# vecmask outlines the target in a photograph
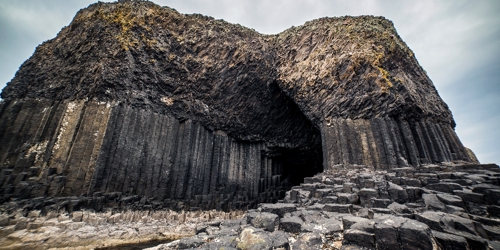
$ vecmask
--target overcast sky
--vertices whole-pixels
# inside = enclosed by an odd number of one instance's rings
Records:
[[[199,13],[246,26],[266,34],[274,34],[292,26],[298,26],[309,20],[327,16],[362,15],[370,15],[383,16],[393,21],[399,34],[414,52],[418,60],[435,84],[441,96],[450,107],[457,124],[456,130],[464,145],[472,149],[482,163],[500,163],[500,0],[425,0],[411,1],[389,0],[224,0],[153,0],[159,5],[172,7],[182,13]],[[0,90],[12,79],[19,66],[30,57],[37,45],[44,41],[55,37],[62,27],[68,25],[78,10],[96,1],[87,0],[0,0]]]

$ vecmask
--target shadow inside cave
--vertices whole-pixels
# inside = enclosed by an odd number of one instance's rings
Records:
[[[275,155],[273,158],[273,175],[279,175],[280,179],[279,185],[281,188],[280,199],[284,198],[285,193],[294,186],[298,186],[304,182],[304,178],[313,176],[319,173],[323,172],[323,162],[321,145],[317,145],[312,148],[307,150],[303,150],[296,148],[279,148],[275,150]]]

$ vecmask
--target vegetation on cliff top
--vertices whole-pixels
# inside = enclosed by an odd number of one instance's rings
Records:
[[[263,83],[268,87],[273,81],[296,103],[308,118],[316,124],[332,118],[368,119],[372,117],[401,116],[412,121],[427,118],[446,123],[455,124],[446,104],[442,101],[428,76],[418,63],[412,52],[397,34],[392,22],[382,17],[371,16],[322,18],[286,30],[276,35],[262,35],[254,30],[198,14],[188,15],[180,14],[176,10],[145,1],[120,1],[116,3],[96,3],[80,11],[69,26],[63,29],[57,37],[41,45],[31,59],[22,66],[17,75],[2,94],[3,98],[34,96],[52,98],[66,91],[65,97],[81,98],[91,95],[99,99],[115,100],[124,98],[141,102],[145,105],[166,105],[162,100],[170,100],[167,109],[175,106],[176,101],[192,96],[216,111],[222,111],[204,98],[195,97],[222,87],[231,88],[233,84]]]

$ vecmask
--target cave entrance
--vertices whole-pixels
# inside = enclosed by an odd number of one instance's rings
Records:
[[[323,171],[323,158],[321,145],[312,149],[306,150],[295,148],[280,148],[276,149],[273,159],[273,174],[280,175],[282,190],[286,191],[290,189],[294,186],[297,186],[304,182],[304,178],[314,176],[314,175]]]

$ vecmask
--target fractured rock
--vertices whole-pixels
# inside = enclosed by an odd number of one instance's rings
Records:
[[[408,220],[402,224],[398,230],[400,235],[401,245],[403,249],[433,249],[433,237],[430,228],[426,224],[413,220]]]
[[[360,203],[361,206],[365,206],[371,207],[372,204],[372,200],[378,197],[378,191],[374,189],[364,188],[358,192]]]
[[[353,205],[351,204],[336,204],[332,203],[330,204],[325,204],[325,206],[323,208],[324,211],[342,213],[352,213],[353,207]]]
[[[282,230],[289,233],[298,233],[302,231],[302,227],[304,223],[301,218],[294,216],[290,216],[292,217],[285,217],[281,219],[280,220],[279,224],[280,230]]]
[[[241,232],[237,240],[237,248],[243,250],[270,250],[273,246],[273,242],[270,236],[263,231],[252,227],[245,227]]]
[[[320,234],[316,233],[303,233],[298,236],[298,237],[297,241],[293,243],[293,249],[302,250],[310,250],[308,249],[318,250],[322,249],[322,238]]]
[[[456,195],[444,194],[437,194],[437,198],[442,202],[445,204],[459,207],[464,208],[465,208],[465,205],[463,201],[460,197]]]
[[[265,212],[272,213],[277,215],[281,218],[287,213],[293,212],[297,210],[297,206],[293,204],[289,204],[279,203],[277,204],[260,204],[259,206],[259,210],[263,212]]]
[[[450,234],[434,231],[431,232],[443,250],[468,250],[467,240],[463,237],[451,234]]]
[[[343,243],[347,245],[351,244],[370,249],[374,249],[375,247],[375,237],[373,233],[369,233],[364,231],[352,229],[349,229],[344,232],[344,236]]]
[[[404,203],[408,201],[408,195],[406,191],[402,187],[391,182],[388,182],[388,191],[391,198],[391,200],[393,200],[399,203]]]
[[[271,213],[264,212],[258,213],[255,212],[247,214],[247,223],[257,228],[261,228],[267,231],[272,232],[273,232],[278,225],[279,219],[278,215]]]

